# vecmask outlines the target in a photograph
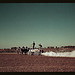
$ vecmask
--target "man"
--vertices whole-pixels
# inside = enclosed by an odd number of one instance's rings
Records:
[[[41,50],[42,47],[42,46],[43,45],[39,44]]]
[[[25,49],[24,45],[21,49],[22,53],[22,55]]]
[[[17,49],[17,54],[19,54],[21,49],[20,47],[18,48]]]
[[[33,40],[33,50],[35,46],[35,42]]]
[[[43,45],[39,44],[39,51],[40,49],[39,55],[41,55],[42,51],[42,49],[41,51],[42,46]]]
[[[28,50],[28,47],[26,46],[24,53],[25,51],[25,56]]]

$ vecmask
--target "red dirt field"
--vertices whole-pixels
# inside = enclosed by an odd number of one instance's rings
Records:
[[[69,57],[55,57],[41,56],[42,55],[36,56],[32,55],[32,56],[27,55],[23,55],[11,54],[0,54],[0,72],[75,72],[75,58]]]

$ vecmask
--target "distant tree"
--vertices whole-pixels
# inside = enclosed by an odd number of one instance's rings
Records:
[[[49,48],[51,47],[46,47]]]
[[[16,51],[17,47],[11,47],[11,49],[15,49]]]

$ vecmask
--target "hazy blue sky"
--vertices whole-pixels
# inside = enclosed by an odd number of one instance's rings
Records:
[[[71,45],[75,45],[75,3],[0,3],[0,48],[9,48],[15,46],[21,46],[19,47],[26,46],[31,47],[33,41],[35,41],[36,45],[37,48],[39,43],[40,43],[44,46],[42,47],[53,46],[58,46]]]

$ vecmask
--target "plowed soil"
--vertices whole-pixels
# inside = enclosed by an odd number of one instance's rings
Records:
[[[10,54],[0,54],[0,72],[75,72],[75,58],[69,57],[54,57],[42,56],[40,55],[38,56],[34,55],[36,56],[32,55],[33,56],[26,55],[22,54],[24,55]]]

